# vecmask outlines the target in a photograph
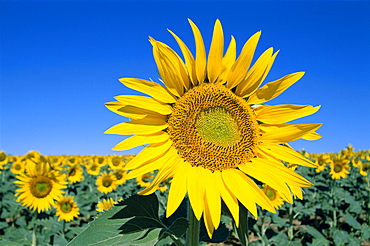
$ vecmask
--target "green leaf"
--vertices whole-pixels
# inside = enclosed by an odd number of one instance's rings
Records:
[[[163,230],[163,233],[167,233],[175,235],[178,238],[182,237],[186,232],[188,228],[189,224],[188,220],[184,218],[178,218],[167,228]]]
[[[318,230],[311,226],[307,225],[306,229],[307,233],[308,233],[316,239],[315,241],[316,245],[320,245],[325,246],[329,245],[329,242]]]
[[[345,220],[347,224],[348,224],[355,229],[360,230],[362,230],[362,226],[361,225],[351,214],[347,213],[343,215],[343,217]]]
[[[163,223],[159,220],[158,211],[159,208],[157,196],[153,192],[153,194],[145,196],[138,195],[134,195],[127,199],[119,203],[117,206],[125,206],[125,207],[112,216],[111,219],[125,219],[132,218],[123,225],[118,229],[121,230],[121,234],[126,234],[141,231],[146,229],[163,228],[165,227]]]
[[[89,245],[101,246],[106,245],[119,245],[120,241],[124,236],[119,234],[118,228],[127,220],[121,219],[117,219],[113,220],[108,218],[112,217],[116,213],[123,208],[114,206],[109,210],[101,214],[90,223],[86,230],[73,239],[68,245],[72,246]],[[136,236],[135,240],[140,235],[135,235]]]
[[[272,218],[273,224],[277,226],[278,227],[282,227],[286,225],[287,221],[286,219],[282,218],[281,218],[277,215],[276,214],[272,214]]]
[[[362,235],[362,239],[365,240],[369,239],[370,237],[370,229],[369,225],[365,224],[363,227]]]
[[[349,236],[348,232],[339,230],[334,228],[333,229],[333,237],[335,245],[338,246],[346,245],[349,241],[350,236]]]

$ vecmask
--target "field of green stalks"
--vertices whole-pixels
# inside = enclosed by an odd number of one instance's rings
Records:
[[[23,245],[66,245],[80,233],[86,229],[96,216],[110,209],[113,204],[125,199],[138,192],[152,180],[155,174],[151,173],[145,175],[140,179],[124,180],[124,165],[134,156],[44,156],[34,151],[21,156],[12,156],[0,151],[0,245],[18,246]],[[297,246],[302,245],[329,246],[333,245],[370,246],[370,151],[355,151],[350,145],[338,153],[325,153],[315,154],[301,151],[302,154],[318,164],[320,168],[297,167],[296,171],[315,185],[303,189],[303,199],[295,198],[293,204],[285,203],[278,209],[276,214],[260,210],[258,220],[248,217],[249,239],[249,245],[272,245]],[[27,172],[27,163],[35,158],[50,165],[50,170],[56,170],[65,181],[65,185],[62,191],[63,195],[72,196],[77,206],[79,214],[68,221],[60,218],[54,205],[47,209],[39,211],[23,204],[19,199],[19,181],[22,173]],[[224,238],[220,239],[209,240],[203,245],[240,245],[236,235],[232,228],[231,220],[226,216],[222,216],[222,221],[228,232]],[[156,193],[161,205],[165,206],[170,183],[161,185]],[[108,186],[98,181],[105,175],[113,178]],[[171,245],[171,241],[167,239],[158,242],[156,245]],[[116,176],[121,171],[121,177]]]

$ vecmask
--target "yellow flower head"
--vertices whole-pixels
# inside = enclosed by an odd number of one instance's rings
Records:
[[[370,163],[366,162],[368,163],[364,163],[360,166],[360,170],[359,171],[361,175],[366,176],[369,174],[370,170]]]
[[[66,220],[64,221],[68,222],[72,220],[80,214],[79,209],[75,201],[73,199],[75,198],[72,196],[63,196],[65,197],[61,197],[54,205],[54,206],[56,209],[56,214],[58,217],[58,221],[62,220]]]
[[[64,178],[65,176],[61,175],[55,171],[50,169],[50,164],[41,162],[27,169],[27,174],[23,173],[17,176],[18,181],[13,182],[20,188],[16,190],[17,201],[22,203],[22,205],[38,212],[39,213],[43,211],[48,210],[54,204],[54,200],[58,200],[64,192],[62,189],[66,188]]]
[[[316,172],[318,173],[326,169],[327,164],[330,164],[331,162],[330,156],[326,154],[320,154],[318,155],[314,158],[315,160],[315,164],[317,164]]]
[[[339,156],[334,158],[330,166],[330,174],[332,175],[332,179],[337,179],[346,178],[346,177],[349,173],[350,166],[349,165],[349,161],[346,156]]]
[[[113,207],[116,202],[111,198],[107,199],[103,199],[102,203],[101,201],[98,202],[96,211],[101,212],[108,210]]]
[[[126,175],[127,175],[126,171],[125,171],[121,169],[118,169],[114,171],[113,174],[114,175],[116,180],[115,182],[117,186],[125,183],[126,181]]]
[[[84,178],[83,174],[83,170],[81,166],[77,164],[75,165],[73,165],[67,166],[67,178],[70,183],[76,183],[82,181]]]
[[[126,164],[123,162],[123,158],[120,156],[112,156],[108,158],[110,159],[109,160],[108,163],[110,168],[114,170],[124,168],[122,167]]]
[[[97,165],[99,164],[93,162],[86,166],[87,170],[87,172],[91,175],[98,175],[100,172],[100,165]]]
[[[106,103],[107,108],[116,113],[132,119],[109,128],[105,133],[125,135],[133,135],[115,146],[112,150],[125,150],[143,145],[148,145],[126,165],[124,170],[130,170],[127,179],[140,177],[151,170],[159,170],[152,183],[138,194],[146,195],[154,192],[163,181],[173,178],[169,192],[166,216],[173,214],[187,193],[193,212],[198,220],[203,216],[209,236],[220,223],[221,209],[221,199],[227,205],[237,225],[239,224],[239,201],[257,218],[256,204],[270,211],[274,211],[274,205],[258,185],[250,177],[254,178],[268,185],[279,192],[287,201],[292,202],[291,187],[306,187],[312,184],[285,166],[281,161],[312,167],[318,166],[284,144],[299,139],[315,140],[322,137],[315,132],[322,124],[295,124],[287,122],[315,113],[320,107],[308,105],[291,105],[287,104],[271,106],[265,103],[279,95],[303,76],[304,72],[296,72],[261,86],[269,72],[278,53],[269,48],[252,64],[254,54],[261,32],[255,33],[245,44],[237,58],[235,38],[232,37],[227,49],[224,51],[224,33],[219,19],[215,23],[211,45],[207,56],[201,32],[195,24],[189,20],[194,35],[196,52],[194,56],[189,49],[177,35],[170,31],[181,49],[184,60],[172,49],[164,43],[150,38],[154,57],[163,84],[137,78],[123,78],[119,80],[126,86],[148,95],[150,97],[125,95],[114,97],[117,101]]]
[[[15,161],[17,162],[13,162],[11,168],[11,172],[14,174],[20,174],[25,172],[25,162],[23,161]]]
[[[106,194],[111,192],[115,190],[117,187],[115,174],[114,176],[113,173],[108,173],[104,172],[97,178],[96,183],[98,191],[99,191]]]
[[[277,209],[284,204],[284,201],[276,190],[265,184],[263,186],[263,191],[269,199],[274,207],[275,208]]]
[[[100,166],[101,167],[107,164],[107,162],[106,157],[102,156],[94,156],[93,158],[93,162]]]
[[[139,186],[142,187],[147,187],[149,186],[151,182],[154,177],[151,173],[147,173],[143,174],[138,177],[136,177],[136,181]]]

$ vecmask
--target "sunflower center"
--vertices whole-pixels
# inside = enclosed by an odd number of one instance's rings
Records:
[[[16,164],[15,166],[15,170],[21,170],[22,166],[21,168],[20,164]]]
[[[335,164],[334,168],[334,172],[338,173],[341,172],[342,168],[342,165],[338,164]]]
[[[93,165],[92,165],[90,169],[93,171],[95,171],[97,168],[97,166]]]
[[[112,181],[109,177],[108,179],[104,179],[102,183],[103,186],[106,187],[110,187],[112,183]]]
[[[66,202],[62,204],[60,208],[61,208],[61,210],[65,213],[69,213],[72,209],[72,205],[70,203]]]
[[[77,171],[76,172],[76,168],[74,167],[72,167],[69,171],[68,176],[75,176]]]
[[[120,162],[120,160],[118,159],[113,159],[112,164],[115,166],[119,166]]]
[[[201,166],[212,171],[234,168],[249,161],[254,155],[258,140],[258,125],[252,110],[245,100],[237,96],[231,91],[221,84],[205,83],[188,90],[174,105],[174,110],[168,121],[168,132],[172,141],[180,156],[193,166]]]
[[[33,195],[38,198],[43,198],[47,196],[50,192],[52,189],[52,183],[50,179],[46,177],[37,177],[30,182],[30,190]]]
[[[266,193],[266,195],[269,199],[270,200],[272,201],[273,200],[276,198],[276,192],[272,189],[268,188],[265,193]]]
[[[195,127],[197,131],[199,136],[207,142],[218,146],[227,147],[233,146],[235,143],[239,142],[241,138],[239,128],[235,119],[231,113],[226,109],[218,106],[202,110],[197,116],[195,122]]]

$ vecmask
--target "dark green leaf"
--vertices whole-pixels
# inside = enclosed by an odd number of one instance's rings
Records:
[[[361,224],[350,214],[349,213],[345,214],[344,213],[343,217],[345,220],[347,224],[348,224],[355,229],[359,230],[363,229],[362,228]]]
[[[248,211],[240,202],[239,204],[239,227],[236,227],[236,232],[241,244],[244,246],[248,245],[248,234],[249,230],[248,225]]]
[[[311,226],[307,225],[306,229],[307,233],[308,233],[316,239],[316,243],[319,242],[321,243],[319,245],[325,246],[329,245],[329,242],[318,230]]]
[[[189,224],[188,220],[184,218],[177,218],[170,226],[164,230],[164,233],[169,233],[174,235],[178,238],[182,237],[186,232],[188,228]]]
[[[365,224],[363,227],[362,235],[362,239],[365,240],[369,239],[370,237],[370,229],[369,225]]]
[[[121,230],[121,234],[125,234],[130,233],[141,231],[146,229],[161,228],[165,227],[159,219],[158,212],[158,200],[156,194],[152,194],[147,196],[134,195],[127,199],[121,202],[117,205],[118,207],[125,206],[125,207],[112,216],[111,219],[125,219],[132,218],[122,225],[118,230]]]

